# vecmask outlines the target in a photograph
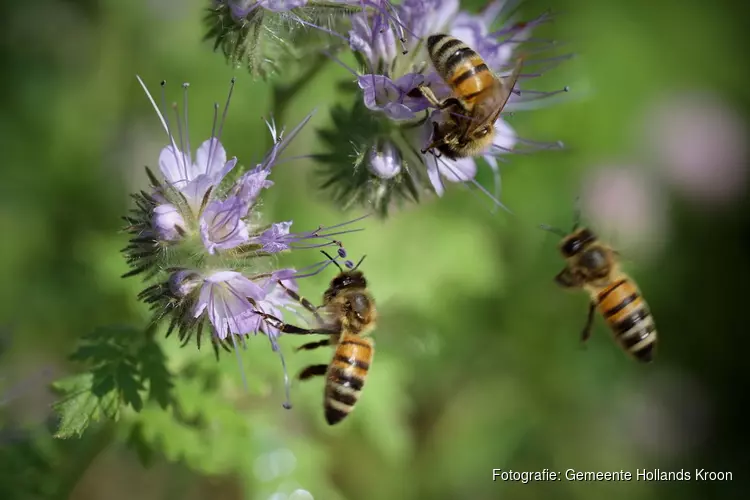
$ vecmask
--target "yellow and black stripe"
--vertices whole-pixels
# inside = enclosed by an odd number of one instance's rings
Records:
[[[343,333],[338,344],[332,360],[328,368],[324,403],[325,417],[329,425],[333,425],[344,419],[353,409],[359,398],[367,376],[374,354],[374,346],[371,340],[354,335]]]
[[[597,294],[597,307],[600,312],[614,333],[615,339],[622,348],[636,359],[643,362],[651,362],[654,356],[657,338],[657,333],[654,321],[647,304],[638,291],[634,281],[626,276],[623,276]]]
[[[443,34],[438,34],[428,37],[427,46],[429,54],[436,70],[451,88],[456,96],[469,106],[481,95],[491,89],[496,82],[496,79],[480,55],[463,42],[449,35]]]

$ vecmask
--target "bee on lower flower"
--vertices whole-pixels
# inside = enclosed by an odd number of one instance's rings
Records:
[[[545,92],[523,89],[527,82],[571,56],[565,55],[542,58],[537,55],[554,48],[554,41],[534,38],[530,32],[552,19],[548,13],[526,22],[518,22],[507,6],[518,2],[492,1],[479,16],[460,11],[458,0],[406,0],[393,8],[407,36],[401,51],[392,30],[381,29],[386,24],[380,12],[353,15],[349,42],[363,71],[357,71],[336,59],[356,80],[360,95],[353,86],[352,106],[341,105],[332,109],[332,126],[318,132],[328,151],[318,156],[324,187],[330,189],[338,203],[345,206],[357,204],[373,207],[383,217],[394,204],[405,200],[418,201],[421,194],[428,191],[443,196],[446,183],[470,183],[490,198],[494,205],[505,208],[499,200],[500,171],[498,162],[510,154],[562,148],[561,142],[537,142],[521,138],[502,116],[507,112],[530,109],[555,101],[551,97],[567,92],[568,88]],[[479,159],[483,159],[493,171],[496,189],[492,192],[475,180]],[[437,35],[456,41],[447,46],[438,67],[430,53],[428,40]],[[448,83],[445,78],[458,71],[458,60],[466,67],[485,72],[470,81]],[[495,89],[491,82],[503,82],[498,90],[475,96],[470,93],[482,88]],[[489,132],[479,140],[474,138],[474,132]],[[443,155],[440,150],[449,150],[461,154]],[[469,96],[477,102],[473,107],[468,105]],[[519,64],[519,53],[523,54],[523,65]],[[497,30],[497,20],[505,20]]]
[[[184,346],[194,339],[199,349],[203,335],[207,333],[218,359],[220,348],[237,351],[238,344],[245,345],[246,337],[261,332],[267,336],[274,350],[280,353],[277,342],[278,330],[264,321],[258,311],[280,317],[283,311],[296,311],[297,304],[277,285],[282,281],[287,289],[296,290],[298,278],[316,274],[276,266],[274,257],[283,252],[342,244],[334,237],[357,230],[344,227],[358,220],[298,233],[291,232],[292,221],[259,224],[258,200],[262,191],[274,185],[267,177],[286,147],[309,120],[310,114],[287,135],[277,129],[274,121],[266,122],[275,144],[261,162],[227,186],[223,179],[238,165],[237,158],[228,159],[220,137],[234,85],[234,79],[221,118],[216,104],[211,136],[199,146],[192,157],[187,119],[187,84],[183,85],[185,108],[181,115],[175,104],[173,120],[159,108],[143,82],[138,78],[167,133],[169,144],[162,149],[159,158],[160,178],[147,168],[151,187],[135,195],[136,206],[126,218],[130,243],[123,251],[131,269],[124,277],[141,274],[149,284],[138,296],[154,310],[154,324],[168,322],[167,337],[175,331]]]

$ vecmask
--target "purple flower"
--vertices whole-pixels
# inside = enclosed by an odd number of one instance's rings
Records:
[[[431,34],[440,33],[457,15],[459,8],[459,4],[458,0],[405,0],[399,9],[402,21],[408,25],[409,32],[413,34],[407,47],[413,50],[420,41],[419,38],[425,38]]]
[[[265,282],[262,286],[266,296],[255,304],[258,311],[271,315],[277,318],[283,318],[283,310],[297,314],[297,310],[299,303],[290,296],[286,289],[296,292],[298,291],[298,284],[294,277],[296,273],[295,269],[288,268],[279,270],[273,273]],[[280,331],[274,323],[267,321],[262,321],[259,325],[259,330],[269,336],[269,338],[274,339],[280,335]],[[283,282],[283,287],[278,283]]]
[[[138,296],[153,309],[154,322],[168,320],[167,336],[176,331],[184,346],[195,335],[199,348],[203,331],[210,332],[212,345],[218,358],[219,346],[237,349],[236,337],[265,332],[277,352],[278,322],[286,311],[296,311],[300,306],[278,283],[283,279],[289,289],[296,289],[296,279],[319,272],[298,275],[293,269],[274,269],[268,257],[279,252],[341,244],[335,237],[353,231],[340,228],[347,223],[300,233],[291,233],[292,220],[262,225],[257,203],[261,192],[274,185],[268,178],[286,148],[310,119],[311,113],[288,134],[278,130],[273,120],[267,122],[274,144],[259,164],[239,177],[233,185],[222,186],[225,176],[237,163],[236,158],[229,161],[216,133],[199,147],[193,160],[190,154],[187,122],[178,114],[172,124],[178,123],[178,138],[146,89],[147,95],[165,128],[170,144],[162,149],[159,159],[163,180],[147,169],[152,192],[144,190],[134,196],[136,207],[126,219],[131,238],[124,252],[131,270],[125,277],[143,273],[147,281],[154,280]],[[212,129],[222,131],[224,122],[218,122],[218,105]]]
[[[262,246],[262,251],[270,253],[278,253],[290,249],[289,231],[293,221],[286,221],[288,222],[273,223],[271,227],[252,240]]]
[[[262,189],[266,189],[273,186],[273,182],[266,179],[270,172],[270,170],[260,168],[256,168],[242,176],[235,185],[232,192],[232,196],[236,197],[244,202],[250,207],[254,204]]]
[[[194,317],[198,318],[205,313],[208,317],[218,338],[224,340],[229,334],[242,335],[257,332],[258,326],[258,316],[250,300],[257,301],[263,299],[265,295],[263,288],[236,271],[218,271],[206,277],[201,288],[199,297],[193,312]]]
[[[159,159],[160,170],[169,184],[177,188],[185,195],[191,209],[197,213],[201,203],[208,190],[216,187],[235,166],[237,162],[236,158],[227,161],[224,148],[217,138],[211,138],[203,143],[197,150],[196,161],[192,162],[190,152],[184,153],[173,144],[164,148],[161,153]]]
[[[218,250],[233,249],[249,240],[248,228],[243,220],[247,213],[250,206],[238,197],[233,196],[223,200],[213,200],[202,213],[200,223],[200,231],[203,242],[209,254],[214,254]]]
[[[173,241],[180,238],[186,226],[184,219],[175,205],[168,203],[156,206],[153,211],[153,225],[160,239],[166,241]]]
[[[215,4],[228,4],[232,14],[235,19],[240,20],[244,19],[254,10],[259,7],[274,12],[283,12],[306,5],[309,0],[217,0]]]
[[[523,152],[561,147],[559,143],[534,142],[520,138],[504,119],[498,117],[494,124],[494,141],[471,157],[452,160],[431,149],[427,155],[417,153],[433,143],[432,134],[436,124],[447,118],[446,111],[432,112],[433,106],[417,88],[421,85],[428,87],[439,101],[451,97],[451,90],[434,68],[425,45],[427,36],[443,33],[454,36],[477,51],[491,70],[502,77],[517,76],[516,84],[502,111],[533,109],[545,98],[567,90],[544,92],[520,89],[530,79],[541,74],[542,70],[553,66],[568,56],[539,59],[535,56],[555,42],[534,39],[530,36],[534,28],[550,19],[549,13],[524,23],[508,19],[509,3],[502,0],[493,1],[478,16],[459,10],[459,0],[406,0],[400,5],[392,7],[394,15],[406,36],[405,51],[397,51],[393,32],[385,29],[384,12],[378,9],[368,10],[352,19],[352,29],[349,33],[350,48],[361,55],[370,67],[369,73],[360,75],[340,62],[348,71],[356,76],[365,108],[375,113],[373,120],[392,122],[370,128],[370,134],[356,143],[358,157],[386,140],[398,148],[387,156],[409,166],[408,175],[412,178],[406,189],[390,188],[362,177],[364,189],[386,192],[401,192],[413,197],[424,176],[414,170],[423,168],[435,193],[442,195],[444,188],[443,182],[471,182],[486,192],[474,179],[477,171],[476,158],[484,158],[492,168],[495,179],[496,205],[500,182],[498,160],[521,147]],[[382,180],[406,170],[400,165],[380,161],[375,165],[368,161],[372,175]],[[521,70],[518,61],[519,48],[525,44],[534,44],[528,51]],[[375,192],[347,197],[364,201],[379,198]],[[504,20],[499,29],[495,29],[497,19]],[[414,143],[415,134],[424,142]],[[347,136],[352,132],[341,130]]]
[[[423,111],[428,107],[425,99],[406,96],[408,92],[425,80],[424,76],[419,74],[406,74],[395,82],[386,76],[369,74],[358,76],[359,87],[363,89],[365,106],[370,110],[383,112],[390,118],[395,120],[416,119],[416,112]]]
[[[367,14],[356,14],[351,17],[352,29],[349,33],[349,40],[350,48],[356,52],[362,53],[370,64],[371,71],[375,71],[382,66],[395,59],[398,52],[396,42],[396,38],[393,31],[389,29],[383,29],[384,22],[382,16],[376,16],[371,24]]]

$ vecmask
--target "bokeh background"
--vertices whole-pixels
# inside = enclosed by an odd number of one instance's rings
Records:
[[[750,279],[750,208],[746,202],[748,89],[746,7],[693,0],[530,1],[523,7],[529,18],[550,7],[562,14],[539,33],[568,43],[576,58],[544,76],[539,85],[550,90],[569,84],[567,100],[544,109],[518,113],[509,120],[525,138],[565,141],[567,150],[512,157],[503,167],[503,200],[515,213],[490,213],[489,203],[474,191],[455,186],[445,196],[399,212],[386,221],[365,220],[366,231],[346,237],[349,253],[368,256],[364,266],[381,311],[376,360],[358,410],[340,426],[328,428],[321,415],[321,381],[293,385],[294,410],[284,411],[280,364],[263,337],[253,338],[243,360],[251,391],[242,390],[236,359],[228,355],[217,365],[208,348],[197,355],[202,366],[221,377],[214,387],[186,379],[177,386],[193,417],[179,420],[153,407],[125,415],[117,426],[92,425],[81,439],[55,440],[49,381],[80,369],[66,360],[79,336],[100,325],[119,323],[143,327],[149,315],[134,297],[141,287],[137,279],[123,280],[121,217],[129,207],[128,193],[146,185],[142,166],[155,164],[166,137],[134,76],[139,73],[154,92],[165,78],[173,100],[179,97],[179,82],[190,81],[192,144],[209,135],[213,101],[224,101],[231,76],[239,77],[222,141],[246,166],[261,158],[269,143],[262,116],[267,114],[271,88],[228,66],[202,39],[203,0],[37,0],[1,4],[0,176],[0,294],[0,494],[1,498],[326,500],[555,498],[566,499],[744,498],[747,455],[747,284]],[[551,279],[561,268],[556,236],[536,228],[541,222],[569,229],[578,194],[589,223],[615,242],[653,309],[661,339],[655,363],[641,367],[618,350],[600,318],[585,349],[578,340],[587,310],[585,296],[558,290]],[[342,214],[315,188],[314,163],[305,160],[283,164],[272,173],[276,186],[263,195],[267,220],[293,220],[298,229],[341,222],[359,213]],[[492,468],[526,471],[635,471],[639,469],[732,471],[732,482],[491,482]],[[315,106],[319,111],[288,153],[295,156],[317,151],[314,129],[326,123],[343,69],[331,64],[289,103],[284,122],[292,126]],[[309,363],[327,361],[327,351],[293,354],[298,338],[281,339],[292,373]],[[318,297],[330,276],[324,273],[301,284],[306,296]],[[170,338],[162,344],[174,366],[185,355]],[[304,267],[318,258],[301,252],[287,262]]]

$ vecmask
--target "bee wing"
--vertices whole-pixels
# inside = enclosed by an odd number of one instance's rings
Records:
[[[472,111],[470,123],[464,135],[468,136],[478,129],[489,124],[494,124],[500,114],[506,105],[520,74],[524,58],[522,55],[517,61],[513,71],[507,78],[497,77],[495,83],[491,89],[489,95],[481,101],[476,103]]]

